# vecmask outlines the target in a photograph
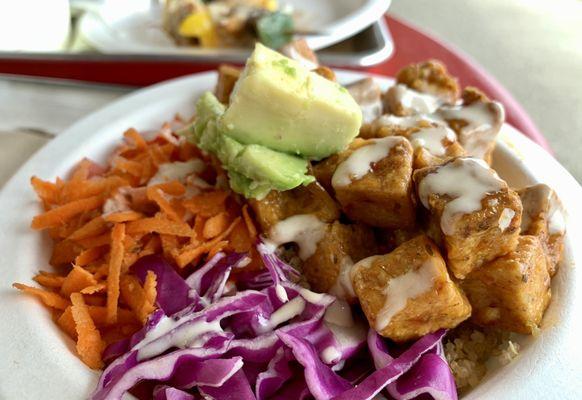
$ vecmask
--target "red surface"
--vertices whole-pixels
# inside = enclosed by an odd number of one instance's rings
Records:
[[[386,18],[395,43],[395,51],[392,57],[384,63],[366,69],[366,71],[382,75],[394,76],[399,69],[408,64],[433,58],[443,61],[451,73],[458,78],[463,86],[471,85],[480,88],[492,98],[504,104],[507,116],[507,121],[545,148],[549,150],[549,146],[528,115],[506,89],[469,57],[462,52],[427,34],[407,23],[388,15]],[[215,69],[217,64],[203,64],[191,61],[108,60],[52,60],[0,59],[0,73],[14,74],[79,80],[102,83],[144,86],[172,78],[197,72]]]

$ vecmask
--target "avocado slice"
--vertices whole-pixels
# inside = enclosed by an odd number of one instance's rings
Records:
[[[306,69],[298,63],[258,43],[249,60],[230,97],[230,103],[218,122],[220,131],[243,144],[258,144],[282,152],[294,154],[313,159],[321,159],[344,149],[358,133],[362,120],[361,109],[345,88]]]
[[[288,190],[303,184],[308,184],[314,181],[314,177],[307,174],[308,163],[305,159],[270,149],[264,146],[255,144],[243,144],[221,132],[217,120],[224,111],[224,107],[213,94],[208,92],[199,99],[196,106],[197,112],[196,121],[191,125],[180,132],[201,149],[212,154],[216,155],[228,173],[230,185],[232,189],[248,198],[263,198],[272,190]]]

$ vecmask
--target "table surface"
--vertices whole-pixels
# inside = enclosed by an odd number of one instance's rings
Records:
[[[582,78],[582,2],[575,0],[557,0],[551,3],[537,0],[489,0],[485,2],[467,2],[460,0],[440,0],[438,4],[429,0],[395,0],[390,12],[409,21],[466,52],[501,82],[524,107],[547,138],[557,157],[578,180],[582,181],[582,163],[577,161],[578,154],[567,149],[580,148],[582,142]],[[0,187],[13,174],[24,161],[51,138],[50,134],[58,134],[78,119],[126,93],[115,88],[67,87],[0,79]]]

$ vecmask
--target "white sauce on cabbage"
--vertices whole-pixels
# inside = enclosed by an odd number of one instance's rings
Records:
[[[336,299],[332,304],[330,304],[326,310],[324,317],[324,322],[343,327],[350,327],[354,325],[354,320],[352,314],[350,305],[345,301],[340,299]]]
[[[423,294],[433,287],[435,276],[439,273],[432,260],[428,260],[417,269],[411,269],[406,273],[397,277],[390,279],[384,290],[385,300],[383,307],[377,314],[375,327],[377,331],[381,331],[389,325],[393,317],[403,310],[406,306],[409,299],[413,299]]]
[[[341,352],[334,346],[327,346],[321,353],[321,358],[323,362],[327,364],[331,364],[335,361],[339,360],[341,356]]]
[[[299,247],[299,256],[303,261],[309,258],[315,253],[319,241],[325,236],[326,224],[318,219],[315,215],[309,214],[299,214],[280,221],[270,229],[268,236],[273,245],[277,246],[286,243],[295,242]]]
[[[481,202],[487,194],[494,193],[507,187],[505,182],[501,180],[495,172],[482,160],[471,158],[461,158],[439,167],[433,172],[425,176],[419,184],[419,197],[425,208],[429,208],[428,199],[431,194],[446,195],[452,198],[445,206],[441,218],[441,229],[447,235],[453,235],[455,218],[460,215],[467,214],[480,210],[482,206]]]
[[[339,164],[332,178],[332,186],[336,188],[349,185],[351,182],[363,178],[372,168],[373,164],[387,157],[391,149],[397,145],[403,143],[406,139],[396,136],[393,136],[380,139],[371,139],[369,143],[355,150],[346,160]]]
[[[289,301],[272,313],[269,320],[265,322],[264,326],[261,328],[262,332],[268,332],[274,329],[279,325],[301,314],[305,308],[306,304],[305,300],[302,297],[298,296],[293,299]]]
[[[344,299],[356,298],[351,279],[351,270],[353,266],[353,262],[349,256],[344,256],[340,261],[339,269],[339,273],[334,286],[330,289],[329,293],[339,298]]]

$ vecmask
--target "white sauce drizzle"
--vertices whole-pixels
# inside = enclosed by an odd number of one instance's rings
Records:
[[[326,295],[322,293],[317,293],[307,289],[303,288],[299,289],[299,294],[306,300],[311,303],[315,303],[317,304],[321,303]]]
[[[494,140],[498,132],[493,129],[495,125],[499,120],[503,121],[505,117],[503,107],[500,103],[494,102],[489,103],[478,102],[468,105],[459,105],[448,107],[441,107],[436,114],[444,120],[462,120],[468,123],[461,129],[459,139],[461,144],[466,150],[468,155],[476,157],[483,158],[492,141]]]
[[[439,126],[433,127],[424,128],[410,135],[412,147],[416,149],[420,147],[425,149],[433,155],[438,156],[444,156],[446,153],[446,147],[442,142],[446,140],[449,144],[456,141],[456,135],[453,130],[445,126]]]
[[[183,182],[185,181],[186,177],[192,174],[200,174],[205,168],[205,163],[201,160],[197,159],[193,159],[185,162],[178,162],[166,163],[159,165],[157,173],[149,180],[148,185],[149,186],[170,181],[177,180]]]
[[[551,235],[564,234],[566,227],[566,221],[564,213],[560,203],[558,199],[554,195],[550,199],[550,204],[548,212],[548,233]]]
[[[326,310],[324,317],[324,321],[328,323],[343,327],[350,327],[354,325],[354,320],[352,314],[350,305],[345,301],[340,299],[336,299]]]
[[[329,293],[339,298],[344,299],[354,298],[356,297],[351,280],[351,270],[354,265],[352,259],[348,256],[344,256],[340,261],[339,269],[339,273],[336,279],[334,286],[330,289]]]
[[[288,301],[289,300],[288,297],[287,293],[285,289],[282,285],[278,284],[277,284],[275,288],[275,291],[278,298],[284,303]]]
[[[378,129],[384,126],[396,126],[403,129],[410,128],[417,126],[421,121],[432,122],[438,122],[438,120],[434,119],[433,120],[433,116],[425,115],[416,115],[400,117],[394,115],[386,114],[376,119],[373,123],[373,128]]]
[[[334,346],[327,346],[321,353],[321,358],[323,362],[327,364],[331,364],[336,361],[340,359],[341,355],[341,352]]]
[[[394,316],[403,310],[406,306],[409,299],[413,299],[426,292],[433,286],[434,278],[438,271],[432,260],[428,260],[416,270],[412,269],[406,273],[390,280],[384,290],[385,300],[383,307],[377,315],[375,327],[377,331],[381,331],[388,326]]]
[[[429,208],[428,199],[430,194],[447,195],[453,199],[445,205],[441,218],[441,229],[447,235],[452,235],[454,231],[454,224],[456,216],[480,210],[482,206],[481,201],[487,194],[496,192],[506,187],[506,183],[500,179],[496,173],[483,161],[475,158],[459,158],[436,169],[436,171],[425,176],[419,184],[419,196],[425,208]]]
[[[276,246],[286,243],[295,242],[299,247],[299,256],[303,261],[309,258],[315,253],[318,244],[325,234],[326,224],[318,219],[315,215],[309,214],[299,214],[280,221],[271,228],[269,232],[269,240]]]
[[[501,231],[505,231],[510,224],[515,214],[515,213],[514,209],[504,208],[502,212],[498,221],[498,224]]]
[[[270,319],[264,323],[264,324],[261,328],[261,333],[267,332],[272,330],[282,323],[287,321],[301,314],[305,308],[306,304],[305,300],[302,297],[298,296],[293,299],[289,301],[274,312],[271,315]]]
[[[335,188],[349,185],[352,181],[360,179],[371,171],[372,165],[388,156],[391,149],[397,145],[403,143],[406,139],[396,136],[391,136],[380,139],[371,139],[369,144],[364,145],[353,152],[346,160],[339,164],[332,178],[332,186]]]
[[[536,219],[545,214],[548,231],[549,235],[564,234],[566,226],[565,212],[555,192],[548,186],[544,184],[538,184],[528,188],[520,195],[522,200],[523,208],[521,227],[522,231],[528,231],[534,219]]]
[[[393,87],[392,92],[395,96],[395,100],[401,104],[406,109],[411,109],[420,114],[430,114],[437,110],[441,103],[441,100],[434,96],[413,90],[402,84],[398,84]]]

